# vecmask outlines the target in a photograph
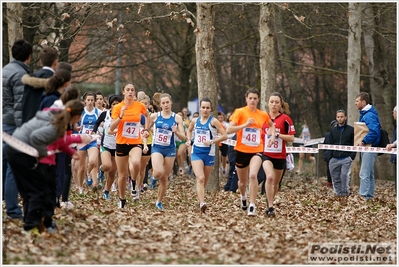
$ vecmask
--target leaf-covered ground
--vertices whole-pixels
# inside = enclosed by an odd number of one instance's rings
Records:
[[[196,194],[193,190],[194,181],[191,176],[176,177],[171,180],[164,202],[164,212],[155,210],[156,190],[150,190],[143,192],[141,200],[136,204],[129,195],[126,209],[117,208],[117,192],[111,192],[112,201],[97,200],[92,192],[82,197],[78,196],[73,188],[71,200],[76,208],[68,211],[57,209],[55,216],[58,226],[58,233],[51,235],[44,233],[37,238],[24,234],[22,230],[22,221],[4,220],[4,203],[3,208],[3,264],[192,264],[307,264],[308,242],[337,242],[341,241],[366,242],[396,242],[397,220],[395,191],[393,182],[383,181],[376,181],[376,198],[366,202],[357,195],[357,187],[352,188],[353,192],[352,196],[345,198],[336,198],[331,189],[326,188],[326,178],[309,178],[305,173],[299,176],[289,171],[284,179],[284,183],[275,200],[276,218],[265,217],[265,196],[258,194],[257,216],[249,217],[240,209],[239,194],[229,192],[207,193],[206,198],[209,207],[206,214],[201,214],[196,199]],[[225,184],[225,178],[221,178],[221,185]]]

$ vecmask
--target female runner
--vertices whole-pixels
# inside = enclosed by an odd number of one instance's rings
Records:
[[[288,115],[290,114],[288,104],[284,102],[280,93],[275,92],[270,95],[268,103],[269,111],[269,115],[274,124],[276,129],[275,140],[271,147],[265,146],[263,154],[263,168],[266,175],[266,180],[265,187],[267,198],[267,204],[266,215],[270,217],[275,215],[273,204],[274,198],[279,188],[279,183],[286,167],[286,142],[294,142],[295,128],[291,119]],[[262,128],[262,138],[264,138],[265,142],[270,139],[269,124],[265,123]]]
[[[196,189],[201,212],[205,213],[207,206],[204,200],[204,191],[215,163],[215,143],[223,141],[227,139],[227,134],[219,120],[211,116],[212,106],[211,102],[209,98],[203,98],[200,102],[200,112],[201,116],[191,121],[187,131],[187,141],[186,145],[191,145],[192,133],[194,129],[194,144],[192,145],[191,164],[196,177]]]
[[[143,151],[142,136],[140,128],[141,115],[148,116],[148,112],[145,106],[141,103],[135,100],[136,91],[134,85],[131,83],[126,83],[121,91],[125,98],[118,105],[114,106],[112,113],[112,120],[110,130],[112,133],[117,127],[116,146],[116,162],[118,174],[119,207],[124,208],[126,204],[126,184],[129,172],[131,177],[137,177],[140,171],[141,157]],[[143,137],[148,138],[148,130],[146,126],[143,131]],[[140,188],[141,184],[137,184],[138,188]],[[147,119],[145,123],[147,125]]]
[[[257,174],[262,163],[262,153],[264,149],[264,143],[261,137],[261,133],[262,125],[265,123],[269,124],[271,137],[268,141],[267,146],[271,146],[274,142],[275,136],[275,128],[273,123],[267,113],[258,109],[257,106],[259,102],[260,92],[255,88],[249,88],[245,95],[247,105],[245,107],[236,109],[230,119],[230,123],[227,129],[227,135],[236,132],[236,144],[235,148],[236,152],[236,161],[237,173],[239,180],[239,188],[241,195],[241,204],[242,210],[247,210],[247,201],[246,188],[248,179],[249,177],[249,188],[250,206],[248,210],[248,216],[256,216],[255,205],[258,188]]]

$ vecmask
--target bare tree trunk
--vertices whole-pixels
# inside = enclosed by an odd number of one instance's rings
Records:
[[[290,58],[290,54],[287,51],[287,44],[286,37],[283,35],[284,29],[282,25],[282,19],[281,12],[280,8],[276,8],[275,14],[276,16],[275,22],[276,32],[277,47],[279,58],[282,62],[283,70],[287,80],[289,86],[293,93],[296,102],[303,117],[303,118],[307,119],[307,124],[310,130],[312,137],[317,138],[324,136],[324,132],[323,134],[317,119],[319,111],[315,107],[314,103],[309,101],[307,92],[303,90],[298,79],[295,68],[294,64],[295,60],[292,58]]]
[[[275,73],[276,66],[275,43],[275,8],[273,3],[261,3],[260,6],[259,33],[260,35],[260,62],[261,84],[261,94],[260,109],[267,110],[267,104],[268,100],[267,96],[274,92],[276,87],[276,71]]]
[[[348,92],[347,90],[348,98],[348,119],[347,121],[349,125],[353,126],[355,121],[358,121],[359,116],[359,112],[355,105],[355,100],[360,91],[360,79],[361,45],[361,7],[360,3],[355,3],[351,2],[349,5],[349,22],[348,45]],[[360,185],[359,171],[360,173],[360,155],[358,155],[352,163],[351,180],[352,185]]]
[[[390,115],[392,104],[391,88],[389,81],[388,73],[384,59],[384,52],[380,43],[379,36],[376,32],[378,26],[376,20],[378,13],[374,11],[373,4],[367,3],[363,3],[361,4],[364,14],[364,22],[363,20],[364,30],[363,32],[365,49],[369,64],[370,86],[370,93],[372,102],[375,108],[378,112],[382,127],[386,129],[388,132],[392,132],[393,128],[390,122],[391,114]],[[375,178],[385,179],[389,176],[393,175],[391,168],[386,168],[386,162],[389,162],[389,154],[386,154],[377,158],[375,166]]]
[[[196,35],[196,60],[197,68],[198,90],[198,96],[200,101],[203,97],[209,97],[213,105],[213,116],[217,117],[218,96],[217,91],[217,78],[215,62],[214,41],[215,34],[214,31],[215,30],[214,26],[215,14],[212,3],[197,3],[197,27],[195,31]],[[219,160],[218,153],[215,154],[215,165],[207,186],[207,190],[214,192],[219,190]]]
[[[21,3],[14,2],[11,2],[7,3],[7,12],[8,34],[8,42],[9,52],[10,58],[9,56],[9,61],[11,61],[12,57],[11,48],[15,41],[23,38],[23,27],[22,23],[23,13],[23,8]]]

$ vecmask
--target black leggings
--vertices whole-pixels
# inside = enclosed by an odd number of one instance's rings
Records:
[[[63,187],[62,196],[62,200],[63,202],[67,202],[68,201],[71,183],[72,174],[71,165],[71,159],[72,159],[67,153],[65,156],[65,175]]]

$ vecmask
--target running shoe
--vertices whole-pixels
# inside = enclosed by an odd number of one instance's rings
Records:
[[[242,210],[245,210],[243,211],[247,210],[247,200],[245,199],[246,200],[241,200],[241,206]]]
[[[126,204],[126,199],[120,199],[119,202],[119,206],[118,204],[119,208],[124,208]]]
[[[84,196],[84,189],[81,187],[79,187],[78,190],[78,194],[82,196],[83,194]]]
[[[207,204],[206,203],[202,203],[202,205],[200,205],[201,212],[204,213],[206,212],[207,208]]]
[[[93,181],[91,177],[88,177],[87,180],[87,185],[90,186],[92,185]]]
[[[155,189],[157,180],[152,176],[150,179],[151,183],[150,181],[150,189]]]
[[[74,207],[74,206],[71,202],[67,201],[69,202],[62,202],[60,205],[62,209],[73,209]]]
[[[275,211],[273,207],[269,207],[271,208],[266,209],[266,215],[269,217],[275,217]]]
[[[157,202],[156,205],[155,205],[158,210],[162,211],[163,209],[162,202]]]
[[[110,196],[108,191],[104,191],[103,194],[103,198],[106,200],[110,200]]]
[[[98,179],[99,181],[103,181],[104,177],[104,172],[102,170],[102,166],[99,167]]]
[[[111,191],[114,192],[118,191],[116,186],[115,182],[112,184]]]
[[[36,227],[33,228],[25,231],[25,234],[33,236],[39,236],[41,235],[38,228]]]
[[[146,183],[144,183],[143,188],[144,191],[147,191],[148,189],[148,184]]]
[[[255,206],[250,206],[248,212],[248,216],[255,216],[256,214],[256,210]]]

